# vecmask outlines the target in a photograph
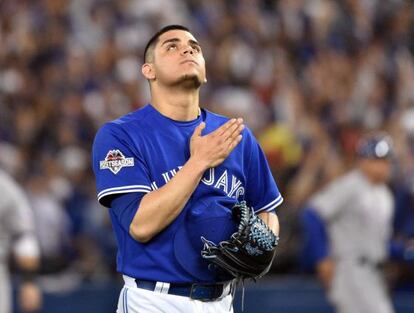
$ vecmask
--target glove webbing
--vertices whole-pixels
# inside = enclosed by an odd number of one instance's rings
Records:
[[[251,232],[249,234],[249,240],[255,242],[262,250],[270,251],[277,246],[278,242],[278,238],[274,234],[273,232],[269,231],[269,227],[265,224],[263,220],[256,216],[250,221],[250,225],[255,225],[251,228]],[[266,229],[266,231],[262,230]]]

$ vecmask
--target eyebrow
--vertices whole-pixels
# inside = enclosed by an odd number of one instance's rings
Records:
[[[172,42],[178,42],[182,41],[178,38],[170,38],[172,39],[168,39],[164,41],[161,45],[162,46],[167,43]],[[200,47],[200,44],[196,41],[192,39],[190,39],[189,42],[191,44],[196,45]]]

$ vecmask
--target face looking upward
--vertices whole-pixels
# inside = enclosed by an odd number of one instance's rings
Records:
[[[179,86],[190,89],[199,88],[206,80],[205,61],[200,46],[192,34],[183,30],[172,30],[164,33],[159,37],[147,61],[142,67],[142,74],[151,82],[156,82],[161,85],[170,86]]]

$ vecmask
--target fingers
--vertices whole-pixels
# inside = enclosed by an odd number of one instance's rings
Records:
[[[222,126],[221,132],[218,136],[220,137],[220,141],[224,144],[227,151],[226,152],[227,155],[236,147],[241,140],[242,139],[241,132],[243,131],[244,127],[242,118],[237,118],[239,119],[232,119]]]
[[[242,135],[238,135],[234,140],[232,140],[228,147],[228,154],[230,154],[234,149],[241,141],[242,139]]]
[[[205,122],[201,122],[196,128],[194,131],[193,135],[191,136],[196,137],[200,137],[203,129],[204,129],[206,125]]]
[[[227,131],[222,135],[224,136],[226,141],[230,143],[231,142],[239,135],[240,135],[244,128],[244,124],[240,124],[236,123],[237,124],[233,125],[227,129]]]
[[[242,140],[242,136],[241,134],[244,128],[243,119],[240,118],[236,119],[231,119],[211,133],[204,136],[202,136],[202,131],[206,126],[204,122],[199,124],[194,131],[190,141],[190,151],[192,156],[204,159],[204,162],[210,167],[214,167],[222,163],[234,149]]]
[[[238,119],[233,118],[231,119],[222,125],[211,134],[213,134],[219,136],[223,135],[228,129],[237,123]]]
[[[220,137],[225,141],[233,134],[233,132],[237,130],[239,126],[243,124],[243,119],[241,118],[236,118],[238,119],[233,118],[228,121],[217,129],[212,133],[213,136]]]

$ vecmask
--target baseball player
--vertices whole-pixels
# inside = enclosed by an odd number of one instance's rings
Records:
[[[362,139],[358,147],[358,153],[359,159],[356,167],[343,176],[338,178],[311,199],[307,214],[308,226],[313,237],[319,239],[314,241],[317,261],[317,272],[328,292],[328,296],[338,313],[393,313],[393,308],[386,287],[381,268],[387,256],[387,250],[392,228],[393,206],[393,200],[391,192],[385,183],[389,179],[391,168],[390,162],[391,148],[391,142],[385,134],[375,134]]]
[[[41,292],[37,285],[33,280],[33,276],[38,266],[39,258],[39,249],[37,241],[34,234],[34,228],[33,215],[24,193],[14,180],[7,174],[0,169],[0,189],[2,192],[0,199],[0,313],[11,313],[11,283],[9,278],[8,263],[9,252],[11,251],[16,264],[16,268],[20,271],[21,281],[18,294],[18,301],[21,311],[25,313],[31,313],[38,312],[41,306]]]
[[[151,38],[146,46],[142,73],[149,82],[151,94],[151,103],[114,121],[105,124],[97,133],[93,147],[93,163],[99,202],[108,208],[118,243],[117,270],[123,274],[125,285],[120,294],[117,312],[232,312],[232,280],[218,272],[201,258],[203,229],[219,240],[227,235],[225,227],[216,226],[227,219],[231,206],[244,199],[275,233],[280,233],[275,208],[281,203],[282,199],[262,151],[249,129],[244,126],[242,119],[229,119],[215,114],[199,107],[199,91],[202,84],[206,82],[205,62],[200,45],[188,29],[179,25],[171,25],[162,29]]]

